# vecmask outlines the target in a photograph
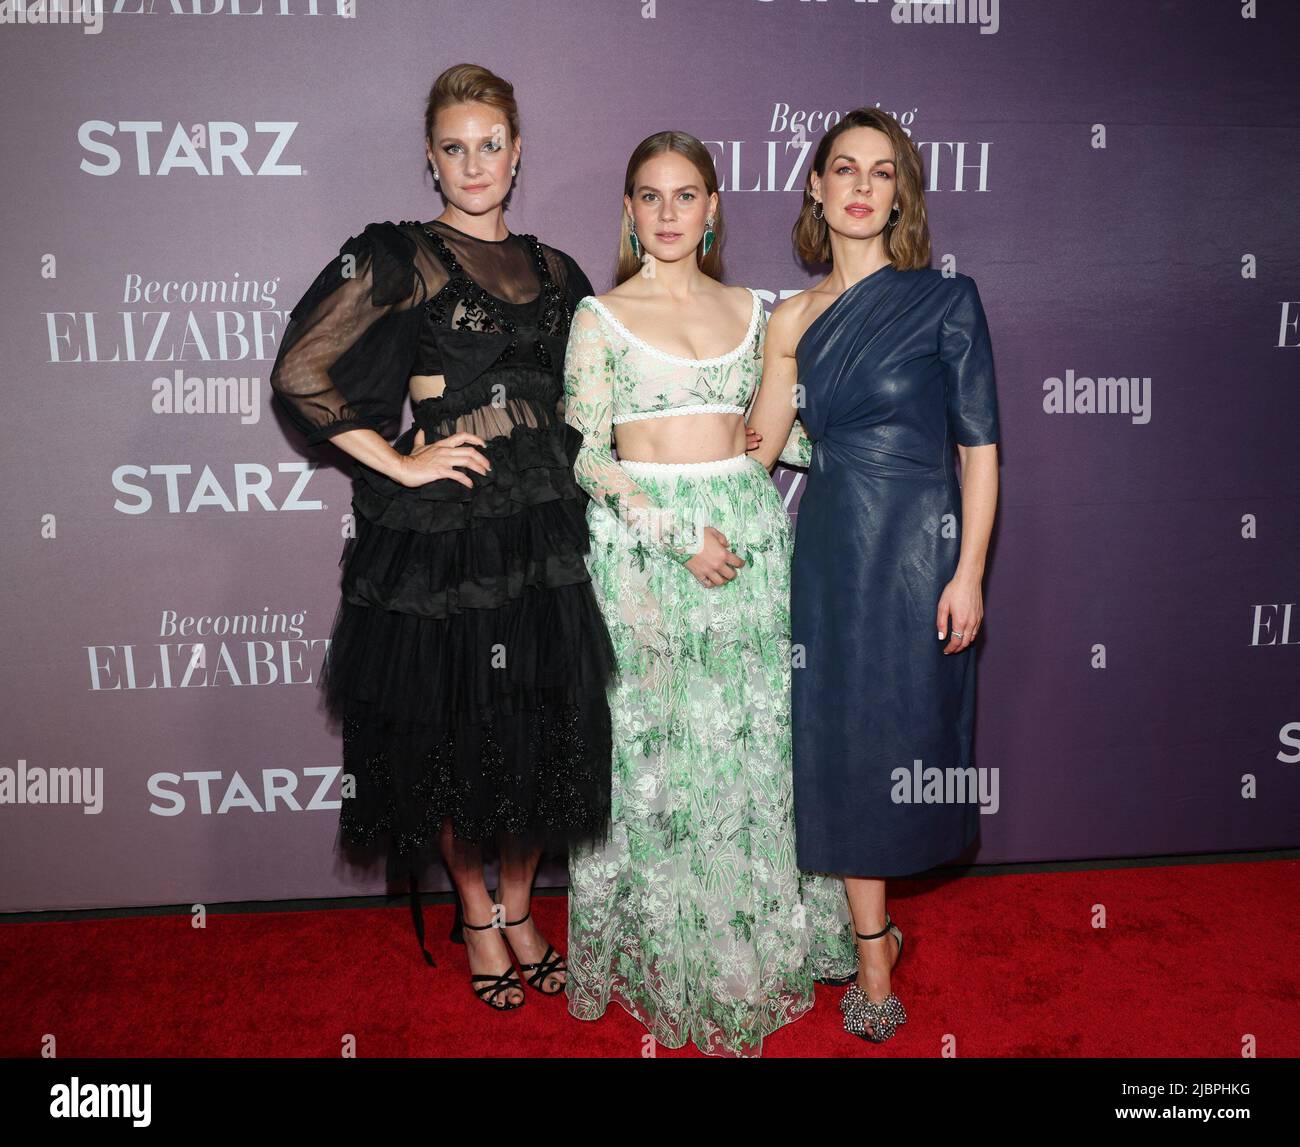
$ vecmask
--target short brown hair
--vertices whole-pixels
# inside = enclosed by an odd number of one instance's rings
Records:
[[[719,190],[716,168],[706,147],[699,139],[688,133],[676,131],[661,131],[642,140],[631,155],[626,170],[623,195],[632,197],[636,175],[642,164],[654,156],[670,151],[683,155],[695,166],[705,186],[706,198]],[[722,200],[720,194],[717,208],[713,213],[713,241],[707,255],[697,256],[698,267],[707,275],[720,281],[722,272],[721,258],[724,234]],[[620,206],[621,223],[615,282],[620,283],[630,278],[640,270],[641,262],[632,252],[630,241],[631,229],[627,211]]]
[[[792,230],[792,238],[797,255],[807,263],[826,264],[832,261],[829,228],[824,219],[812,215],[816,202],[811,193],[813,171],[822,178],[837,138],[846,131],[858,127],[868,127],[880,131],[890,139],[895,157],[896,200],[900,212],[898,222],[884,229],[884,242],[892,264],[899,269],[907,270],[928,267],[931,253],[927,214],[924,199],[924,171],[922,159],[915,145],[893,116],[876,108],[863,107],[851,111],[822,137],[805,183],[805,192],[799,215]]]
[[[504,115],[508,124],[511,141],[519,134],[518,108],[512,85],[486,68],[475,64],[462,63],[448,68],[437,77],[428,95],[425,117],[425,137],[431,138],[437,113],[450,106],[468,103],[483,103],[496,109]]]

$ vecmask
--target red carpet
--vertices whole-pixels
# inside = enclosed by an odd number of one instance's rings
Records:
[[[1258,1057],[1300,1056],[1299,861],[1271,861],[891,882],[890,911],[906,935],[906,949],[893,981],[910,1019],[885,1045],[871,1045],[842,1033],[837,1005],[844,988],[818,988],[816,1009],[766,1040],[766,1057],[861,1056],[937,1057],[951,1036],[957,1056],[1240,1057],[1243,1036],[1255,1036]],[[494,1016],[470,994],[463,949],[446,942],[452,908],[426,907],[434,969],[421,959],[404,903],[392,908],[209,915],[207,930],[191,930],[188,915],[0,925],[0,1056],[34,1057],[46,1033],[56,1036],[58,1056],[338,1056],[345,1035],[356,1036],[357,1056],[640,1056],[643,1028],[615,1004],[601,1021],[586,1024],[568,1017],[564,1000],[529,992],[525,1008]],[[539,896],[534,903],[539,927],[558,947],[564,947],[565,899]],[[1094,905],[1105,906],[1107,927],[1093,928]],[[659,1056],[698,1055],[691,1045]]]

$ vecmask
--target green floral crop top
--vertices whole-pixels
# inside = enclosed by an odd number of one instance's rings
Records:
[[[680,522],[614,460],[611,448],[614,424],[642,419],[712,411],[748,414],[760,382],[767,319],[759,295],[751,289],[753,304],[749,326],[741,343],[728,353],[710,359],[692,359],[670,354],[650,345],[631,332],[594,296],[584,296],[577,304],[571,322],[564,367],[566,421],[581,432],[583,441],[574,466],[575,478],[594,500],[672,559],[685,564],[700,548],[692,524]],[[812,446],[797,418],[779,460],[795,466],[809,466]]]

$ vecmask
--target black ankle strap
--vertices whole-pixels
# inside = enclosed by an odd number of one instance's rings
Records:
[[[467,929],[479,931],[485,930],[498,926],[494,920],[490,920],[487,924],[481,925],[472,925],[465,922],[464,919],[463,905],[458,899],[457,904],[458,914],[461,920],[461,926]]]
[[[505,921],[503,926],[513,926],[521,924],[527,921],[531,915],[531,908],[527,914],[518,920],[512,921]]]
[[[868,940],[882,937],[889,933],[893,927],[892,921],[887,913],[885,927],[876,933],[868,934],[859,933],[855,931],[855,935],[860,939]]]

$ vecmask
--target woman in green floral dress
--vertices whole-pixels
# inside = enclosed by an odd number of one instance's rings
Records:
[[[566,420],[583,435],[574,474],[587,492],[592,583],[616,649],[619,675],[609,694],[613,728],[612,830],[606,843],[570,851],[569,1010],[578,1019],[595,1020],[615,999],[667,1047],[693,1043],[710,1055],[759,1056],[764,1036],[806,1012],[814,1002],[814,980],[852,976],[857,964],[842,881],[801,871],[796,868],[791,777],[789,578],[791,538],[787,515],[766,468],[745,450],[744,417],[761,375],[766,316],[757,293],[717,282],[722,221],[714,167],[703,144],[684,133],[662,132],[643,141],[627,166],[618,286],[606,296],[580,299],[573,316],[565,363]],[[807,464],[807,441],[797,423],[782,459]],[[616,427],[619,460],[610,453]],[[722,345],[724,353],[694,357]]]

